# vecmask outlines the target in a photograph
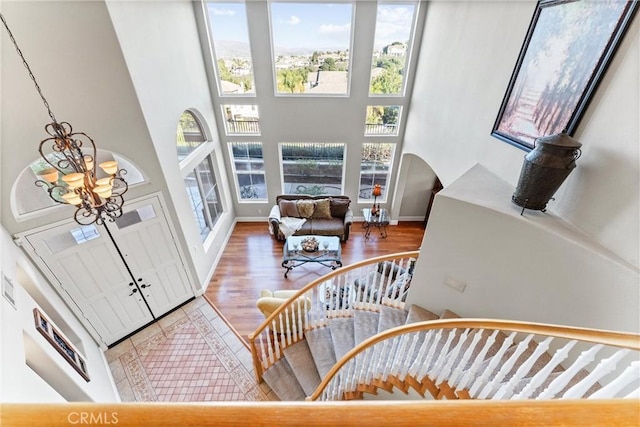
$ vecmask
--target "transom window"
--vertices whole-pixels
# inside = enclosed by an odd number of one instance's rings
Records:
[[[385,3],[378,4],[371,74],[370,94],[388,94],[399,95],[404,93],[406,70],[411,47],[411,43],[416,7],[415,3],[402,3]]]
[[[365,136],[394,136],[398,135],[398,129],[401,107],[399,106],[367,106],[365,128]]]
[[[277,94],[319,94],[346,95],[349,91],[349,67],[352,32],[353,5],[343,3],[305,3],[275,2],[270,4],[271,29]]]
[[[233,160],[233,167],[236,179],[236,183],[238,194],[239,201],[263,201],[267,199],[263,153],[261,142],[232,142],[229,146]]]
[[[395,144],[391,143],[364,143],[363,147],[360,174],[359,200],[373,200],[372,191],[373,187],[377,184],[381,186],[382,190],[382,196],[379,201],[386,202],[388,185],[395,148]]]
[[[343,193],[343,184],[345,148],[345,144],[341,143],[280,143],[283,186],[283,192],[286,194],[339,195]]]
[[[236,2],[208,2],[207,9],[208,26],[214,53],[214,60],[218,82],[218,87],[220,95],[255,95],[253,71],[253,64],[250,49],[246,11],[245,4]]]
[[[177,152],[178,160],[181,161],[207,140],[199,123],[193,114],[188,111],[184,111],[181,116],[177,128]]]

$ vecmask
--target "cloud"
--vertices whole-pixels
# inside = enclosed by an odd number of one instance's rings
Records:
[[[296,25],[300,23],[300,18],[299,18],[296,16],[292,16],[286,21],[285,21],[287,24],[292,25]]]
[[[347,24],[340,25],[330,24],[324,24],[319,27],[319,32],[323,34],[349,33],[351,24],[347,22]]]
[[[376,29],[376,49],[384,45],[397,41],[406,42],[409,38],[412,25],[414,9],[409,7],[393,6],[388,6],[384,7],[380,7],[378,13]]]
[[[233,16],[237,13],[233,10],[227,9],[213,8],[212,7],[211,12],[216,16]]]

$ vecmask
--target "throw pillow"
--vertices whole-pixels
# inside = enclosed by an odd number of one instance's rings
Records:
[[[279,205],[281,217],[298,217],[300,216],[297,208],[297,204],[295,200],[283,200],[285,199],[279,201]]]
[[[314,201],[314,210],[312,218],[323,219],[332,219],[330,207],[330,203],[329,199],[319,199]]]
[[[314,201],[312,200],[305,199],[301,199],[297,201],[297,209],[300,217],[305,218],[311,218],[313,214],[314,210]]]
[[[332,217],[339,217],[344,218],[349,208],[350,203],[350,199],[336,199],[332,198],[330,201],[330,212]]]

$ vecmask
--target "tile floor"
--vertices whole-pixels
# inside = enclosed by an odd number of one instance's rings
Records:
[[[203,297],[199,297],[126,340],[105,352],[122,401],[183,401],[188,402],[203,401],[247,401],[278,400],[266,384],[257,384],[253,370],[250,352],[247,348]]]

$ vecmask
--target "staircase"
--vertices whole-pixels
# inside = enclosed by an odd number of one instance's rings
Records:
[[[362,399],[365,393],[377,393],[377,389],[407,393],[410,387],[425,398],[454,400],[467,399],[517,400],[530,399],[599,399],[640,398],[640,336],[632,334],[520,322],[485,319],[464,319],[447,309],[440,316],[414,304],[406,311],[404,302],[418,252],[408,252],[367,260],[330,273],[306,286],[271,316],[249,337],[259,382],[262,378],[282,400],[339,400]]]

